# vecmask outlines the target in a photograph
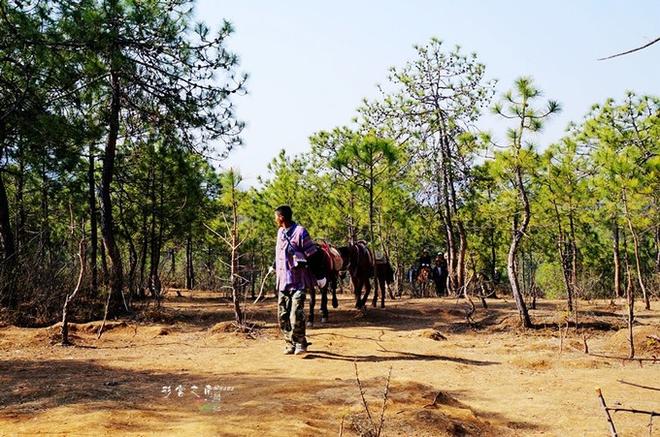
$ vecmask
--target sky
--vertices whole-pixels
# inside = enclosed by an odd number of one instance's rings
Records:
[[[376,83],[385,83],[388,67],[403,65],[416,56],[412,45],[427,43],[433,36],[442,39],[448,50],[459,44],[466,53],[475,52],[486,67],[486,77],[498,80],[496,98],[510,88],[517,77],[530,75],[547,98],[560,101],[563,111],[549,122],[535,141],[541,148],[560,139],[570,121],[580,121],[593,105],[610,97],[620,100],[628,89],[643,94],[660,95],[660,43],[633,54],[605,61],[596,59],[642,45],[660,35],[660,1],[555,0],[547,1],[352,0],[313,1],[291,0],[198,0],[195,10],[196,18],[217,29],[225,18],[233,24],[235,32],[227,41],[227,47],[240,57],[239,71],[248,73],[247,95],[235,98],[237,117],[247,124],[242,136],[244,144],[219,165],[239,169],[246,185],[256,185],[258,176],[268,176],[267,165],[283,148],[293,155],[309,150],[308,137],[316,132],[350,124],[362,99],[377,97]],[[496,138],[503,138],[506,126],[492,116],[485,116],[478,128],[490,131]]]

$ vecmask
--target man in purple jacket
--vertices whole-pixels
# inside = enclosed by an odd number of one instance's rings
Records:
[[[293,221],[291,208],[285,204],[275,209],[275,220],[279,228],[277,236],[275,255],[276,287],[278,294],[278,316],[280,327],[286,342],[285,354],[299,354],[306,353],[308,344],[306,339],[304,306],[306,290],[311,289],[317,282],[319,286],[324,286],[325,278],[317,281],[308,267],[308,259],[317,253],[318,249],[305,228]]]

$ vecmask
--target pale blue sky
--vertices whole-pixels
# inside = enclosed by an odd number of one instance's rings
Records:
[[[564,111],[547,125],[538,142],[542,146],[559,139],[569,121],[580,120],[593,104],[608,97],[621,98],[627,89],[643,94],[660,94],[660,44],[634,54],[607,61],[595,61],[601,57],[638,46],[660,35],[660,1],[492,1],[404,0],[398,1],[322,1],[202,0],[197,3],[196,15],[214,28],[224,17],[234,24],[235,32],[228,42],[228,47],[240,56],[241,69],[249,74],[248,95],[236,100],[238,116],[248,124],[243,135],[245,146],[235,151],[224,165],[238,167],[248,185],[255,184],[257,175],[266,174],[266,165],[283,147],[293,154],[309,150],[308,137],[316,131],[350,123],[362,98],[376,96],[375,84],[384,82],[388,67],[403,64],[414,57],[413,44],[424,44],[433,36],[440,38],[450,48],[459,43],[465,52],[476,52],[487,68],[487,77],[498,79],[498,95],[510,87],[514,79],[522,75],[531,75],[547,97],[559,100]],[[488,116],[481,126],[499,136],[505,129]]]

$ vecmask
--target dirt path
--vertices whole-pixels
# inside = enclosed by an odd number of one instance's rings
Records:
[[[196,293],[179,298],[170,297],[161,310],[145,311],[146,319],[113,324],[100,340],[95,340],[96,323],[74,326],[72,334],[76,347],[64,348],[50,343],[54,330],[0,327],[0,435],[208,435],[249,436],[338,435],[343,420],[345,436],[356,435],[355,429],[368,424],[355,380],[356,363],[374,421],[378,422],[386,378],[391,366],[391,382],[382,435],[428,436],[447,435],[581,435],[606,436],[608,431],[594,392],[600,386],[609,403],[660,410],[660,392],[634,388],[617,380],[658,387],[660,383],[660,364],[640,364],[594,358],[581,353],[582,341],[571,334],[560,357],[557,327],[521,334],[514,329],[515,315],[511,302],[491,301],[489,310],[478,309],[472,327],[465,320],[466,303],[453,300],[424,299],[389,302],[387,310],[370,309],[365,317],[350,308],[348,297],[342,299],[329,324],[309,330],[310,352],[304,357],[284,355],[275,323],[275,306],[272,300],[250,310],[250,318],[263,324],[255,339],[224,331],[232,317],[228,303],[209,293]],[[591,351],[625,354],[625,334],[609,328],[623,327],[623,305],[612,309],[605,301],[587,305]],[[639,355],[659,353],[646,336],[660,334],[660,311],[643,312],[640,307]],[[621,436],[649,435],[647,417],[621,414],[614,417]],[[534,320],[557,320],[562,316],[561,303],[544,301],[533,314]],[[652,433],[660,437],[660,420]]]

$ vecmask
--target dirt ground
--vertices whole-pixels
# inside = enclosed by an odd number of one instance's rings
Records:
[[[532,316],[536,323],[545,323],[545,328],[523,332],[516,328],[517,318],[512,300],[490,300],[487,311],[479,307],[469,323],[466,318],[467,302],[448,298],[387,301],[387,309],[369,309],[365,315],[353,309],[348,294],[340,298],[340,309],[331,310],[329,323],[308,330],[311,351],[304,356],[283,356],[283,343],[277,331],[274,299],[247,309],[249,318],[259,324],[252,336],[231,332],[232,313],[228,302],[211,293],[193,292],[176,298],[171,292],[161,308],[143,309],[139,317],[111,323],[100,340],[95,340],[99,322],[71,326],[71,337],[76,346],[64,347],[54,344],[58,328],[0,327],[0,435],[60,435],[309,436],[358,435],[370,426],[356,381],[356,366],[374,424],[378,427],[389,370],[391,374],[382,431],[383,436],[483,435],[488,436],[607,436],[608,427],[594,390],[600,386],[608,404],[660,411],[660,364],[631,362],[583,354],[583,338],[570,326],[560,354],[560,336],[556,323],[565,317],[561,302],[541,301]],[[623,302],[580,302],[591,354],[627,356]],[[639,308],[636,342],[639,356],[660,356],[660,348],[654,337],[660,334],[660,302],[651,312]],[[649,436],[649,417],[618,412],[613,418],[620,436]],[[660,420],[656,420],[651,435],[660,436]],[[652,386],[657,390],[639,388],[625,383]]]

